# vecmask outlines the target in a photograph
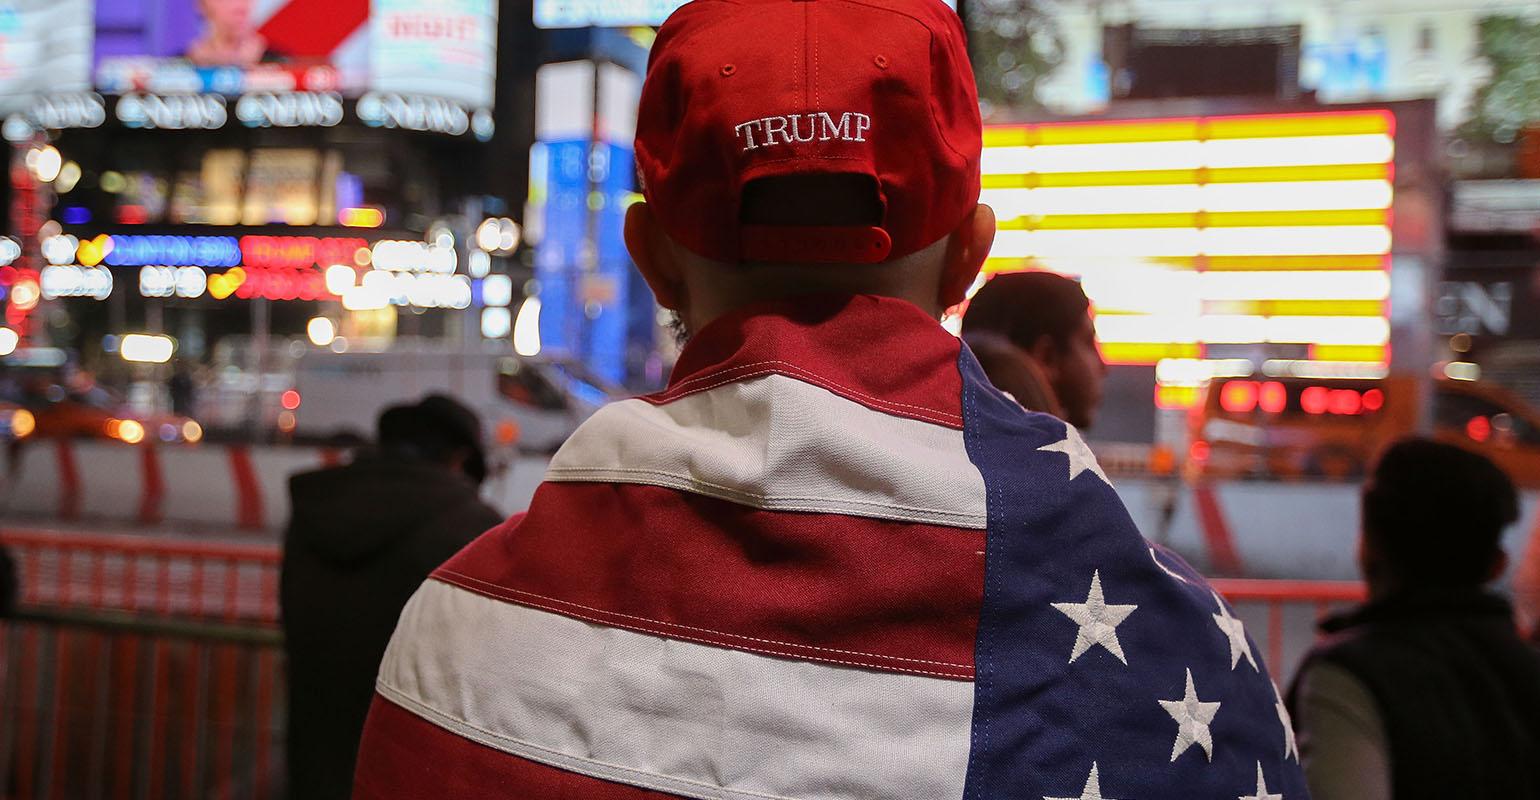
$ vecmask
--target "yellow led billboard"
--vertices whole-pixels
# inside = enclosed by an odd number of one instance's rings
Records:
[[[1001,225],[985,272],[1045,269],[1080,278],[1097,311],[1097,330],[1111,363],[1154,364],[1164,359],[1203,359],[1212,345],[1265,344],[1306,347],[1311,360],[1385,365],[1388,357],[1394,118],[1387,110],[991,126],[985,130],[982,201],[994,207]]]

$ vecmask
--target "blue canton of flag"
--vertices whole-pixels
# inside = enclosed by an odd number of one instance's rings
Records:
[[[1074,428],[1046,415],[1028,414],[991,386],[966,347],[959,360],[964,382],[964,436],[969,456],[984,476],[988,509],[985,588],[976,646],[975,706],[965,799],[972,800],[1192,800],[1305,800],[1308,794],[1286,711],[1253,643],[1224,601],[1183,560],[1142,538],[1101,468]]]

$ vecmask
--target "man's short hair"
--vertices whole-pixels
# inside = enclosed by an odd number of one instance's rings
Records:
[[[1043,335],[1050,336],[1059,347],[1065,347],[1086,316],[1090,305],[1089,300],[1078,282],[1051,272],[1033,271],[997,275],[986,283],[969,302],[961,327],[965,336],[978,332],[990,332],[1004,336],[1018,347],[1030,350]]]
[[[1518,495],[1510,478],[1488,458],[1455,446],[1416,437],[1397,441],[1382,454],[1362,495],[1363,534],[1396,579],[1424,588],[1474,587],[1485,583],[1500,548],[1501,531],[1519,518]]]

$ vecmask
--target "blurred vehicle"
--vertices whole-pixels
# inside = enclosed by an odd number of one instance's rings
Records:
[[[26,439],[34,433],[36,426],[35,418],[29,410],[20,406],[10,403],[0,402],[0,443],[8,443]]]
[[[82,438],[115,440],[128,444],[138,444],[146,441],[168,443],[196,443],[204,437],[200,423],[189,418],[170,414],[139,414],[132,411],[110,393],[98,387],[88,394],[70,393],[60,386],[52,385],[25,398],[25,410],[33,420],[32,438]]]
[[[547,358],[524,358],[503,347],[466,350],[399,342],[388,352],[312,350],[298,361],[294,390],[283,397],[283,405],[293,416],[280,419],[280,431],[287,425],[295,438],[321,440],[342,437],[372,438],[375,418],[388,405],[417,400],[428,393],[441,392],[456,397],[479,414],[495,448],[517,447],[532,452],[553,452],[595,409],[624,394],[576,362]]]
[[[1204,477],[1310,477],[1355,478],[1362,476],[1377,453],[1392,440],[1413,433],[1419,423],[1417,385],[1408,378],[1359,379],[1231,378],[1211,381],[1204,400],[1192,413],[1189,471]],[[1540,412],[1495,384],[1442,377],[1432,382],[1431,436],[1479,452],[1499,464],[1522,486],[1540,488]]]

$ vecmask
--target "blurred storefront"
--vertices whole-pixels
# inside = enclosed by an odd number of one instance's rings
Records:
[[[252,385],[277,366],[294,341],[332,348],[383,346],[399,334],[468,342],[509,336],[513,287],[529,279],[519,237],[522,182],[509,186],[495,167],[496,151],[519,132],[497,130],[511,109],[498,109],[498,4],[493,0],[64,0],[14,9],[20,32],[7,32],[6,54],[29,68],[0,81],[12,165],[0,290],[10,328],[23,348],[57,348],[94,372],[143,373],[117,356],[117,345],[127,333],[169,336],[178,359],[240,373]]]

